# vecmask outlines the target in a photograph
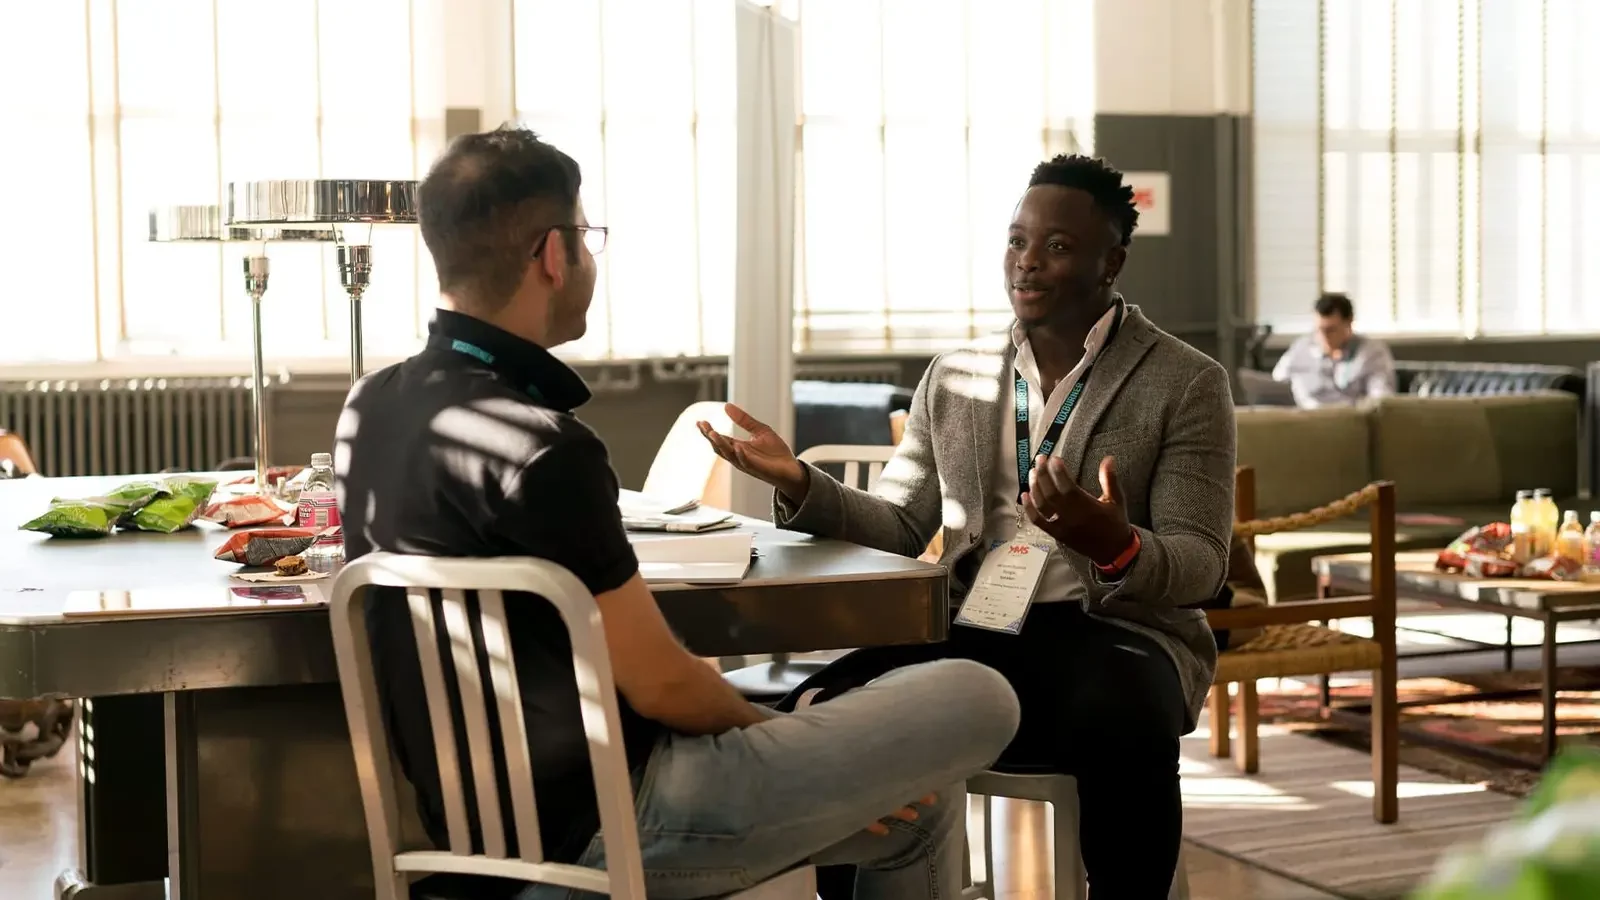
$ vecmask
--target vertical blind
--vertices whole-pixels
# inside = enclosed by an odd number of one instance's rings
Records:
[[[1591,249],[1600,245],[1600,58],[1589,49],[1600,42],[1600,4],[1579,0],[1254,0],[1257,264],[1257,319],[1285,332],[1308,328],[1313,298],[1323,289],[1350,293],[1363,328],[1376,332],[1484,335],[1600,331],[1600,265]]]

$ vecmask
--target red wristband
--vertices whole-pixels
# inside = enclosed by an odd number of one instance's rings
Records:
[[[1127,547],[1108,565],[1095,564],[1097,570],[1103,574],[1114,574],[1122,572],[1130,566],[1138,554],[1142,546],[1142,539],[1135,528],[1131,533],[1131,539]]]

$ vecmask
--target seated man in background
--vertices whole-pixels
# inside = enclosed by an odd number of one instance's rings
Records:
[[[775,487],[774,518],[780,526],[916,557],[940,531],[957,613],[945,643],[928,647],[873,648],[843,657],[801,686],[799,695],[823,707],[851,698],[849,688],[887,669],[934,657],[975,659],[1004,673],[1022,701],[1022,725],[1000,763],[1075,775],[1080,809],[1080,847],[1095,900],[1146,900],[1168,896],[1183,834],[1178,742],[1194,725],[1215,671],[1217,647],[1199,605],[1216,597],[1226,572],[1233,515],[1234,415],[1227,374],[1218,363],[1159,328],[1114,289],[1139,217],[1123,175],[1096,158],[1061,155],[1036,167],[1005,236],[1002,280],[1016,319],[1009,330],[977,345],[941,355],[930,365],[916,392],[902,439],[872,494],[856,490],[797,460],[781,437],[734,406],[728,413],[749,439],[721,435],[702,422],[708,440],[733,466]]]
[[[1017,729],[1015,694],[994,670],[966,662],[936,663],[895,673],[836,703],[785,716],[751,705],[675,640],[641,575],[619,514],[617,485],[603,442],[571,412],[590,398],[582,379],[549,351],[583,335],[606,231],[586,222],[577,163],[527,130],[507,129],[455,139],[419,187],[420,231],[437,267],[442,302],[422,353],[364,378],[353,388],[340,423],[339,495],[350,559],[376,550],[453,557],[536,556],[569,568],[597,598],[619,696],[623,746],[633,772],[647,889],[653,898],[692,898],[732,893],[805,862],[859,864],[858,895],[878,900],[957,897],[961,888],[966,778],[992,763]],[[604,867],[605,857],[568,633],[555,609],[537,597],[513,595],[508,601],[510,641],[523,697],[544,851],[549,861]],[[407,602],[391,590],[368,608],[385,710],[402,767],[417,789],[423,819],[435,842],[444,844],[443,799]],[[565,889],[473,883],[465,896],[555,896]],[[427,896],[456,896],[457,887],[434,880]]]
[[[1273,380],[1289,383],[1298,407],[1347,406],[1396,393],[1396,378],[1394,360],[1389,348],[1377,339],[1355,335],[1353,328],[1353,306],[1348,297],[1340,293],[1325,293],[1313,305],[1319,321],[1315,333],[1298,337],[1273,368]]]

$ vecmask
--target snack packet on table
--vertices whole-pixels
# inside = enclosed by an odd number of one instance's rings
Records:
[[[166,478],[162,485],[164,493],[131,514],[131,524],[139,530],[171,534],[190,526],[211,496],[217,485],[215,480],[189,475],[181,475]]]
[[[1512,536],[1509,524],[1500,521],[1466,531],[1439,554],[1436,560],[1436,568],[1442,571],[1459,572],[1470,577],[1514,577],[1521,568],[1511,556]]]
[[[119,517],[123,514],[125,508],[97,499],[71,500],[57,499],[52,501],[48,511],[20,526],[20,530],[36,531],[55,537],[103,537],[111,534]]]
[[[257,494],[227,499],[210,504],[200,515],[200,519],[231,528],[271,524],[286,524],[295,511],[266,496]]]
[[[1536,559],[1528,563],[1521,572],[1522,577],[1531,578],[1570,581],[1582,580],[1584,572],[1582,563],[1557,555],[1552,555]]]
[[[122,512],[119,524],[127,522],[132,515],[162,495],[166,490],[163,484],[155,481],[135,481],[122,484],[102,497],[92,498],[114,507],[122,507]]]
[[[215,559],[238,563],[249,566],[267,566],[282,558],[299,554],[314,543],[318,533],[317,529],[301,528],[277,528],[242,532],[231,535],[217,550],[214,555]]]

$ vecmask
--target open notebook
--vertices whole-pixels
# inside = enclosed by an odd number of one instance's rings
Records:
[[[630,534],[630,540],[639,562],[640,572],[648,583],[674,584],[736,583],[744,578],[751,564],[754,535],[747,531],[730,531],[713,534]]]

